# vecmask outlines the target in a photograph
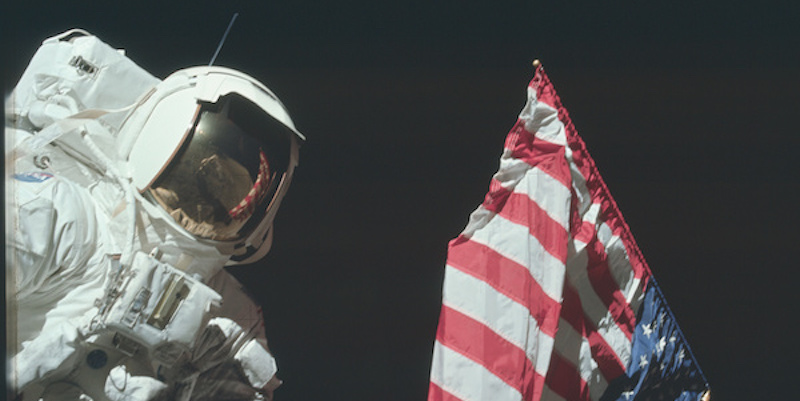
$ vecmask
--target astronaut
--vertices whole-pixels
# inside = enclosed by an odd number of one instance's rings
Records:
[[[160,82],[119,52],[85,31],[73,30],[44,41],[7,101],[6,124],[7,256],[7,281],[11,343],[10,383],[22,400],[143,400],[270,399],[278,384],[276,362],[268,351],[260,306],[246,294],[242,286],[224,267],[254,262],[268,253],[272,239],[272,222],[291,181],[303,138],[275,94],[247,74],[221,67],[198,67],[180,70]]]

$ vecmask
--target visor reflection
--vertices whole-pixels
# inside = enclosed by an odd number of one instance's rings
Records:
[[[287,129],[256,106],[240,96],[233,94],[222,98],[215,105],[202,105],[195,125],[183,147],[148,193],[182,226],[194,235],[202,238],[218,240],[235,240],[245,237],[266,214],[268,206],[279,184],[277,177],[282,177],[288,163],[289,141]]]

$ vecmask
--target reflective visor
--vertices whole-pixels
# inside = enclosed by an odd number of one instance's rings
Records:
[[[179,151],[163,172],[150,188],[149,193],[175,220],[191,233],[202,238],[218,240],[235,240],[245,237],[254,229],[265,215],[287,168],[290,155],[290,130],[248,100],[236,94],[230,94],[220,98],[215,104],[200,104],[193,125]]]

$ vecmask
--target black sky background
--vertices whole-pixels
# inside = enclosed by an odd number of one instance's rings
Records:
[[[505,136],[525,102],[525,88],[533,73],[530,61],[540,58],[623,213],[712,386],[715,399],[794,399],[798,359],[797,251],[800,228],[797,119],[800,103],[798,8],[789,1],[735,2],[600,2],[587,4],[503,1],[378,2],[360,1],[224,2],[5,2],[2,10],[3,82],[8,93],[42,39],[76,26],[91,31],[160,78],[181,67],[207,64],[234,11],[241,13],[215,64],[240,69],[263,81],[283,99],[299,129],[308,137],[294,183],[278,215],[273,250],[260,264],[235,271],[264,305],[268,336],[284,385],[276,392],[277,400],[425,400],[432,345],[437,322],[447,242],[462,230],[470,213],[482,200],[498,162]]]

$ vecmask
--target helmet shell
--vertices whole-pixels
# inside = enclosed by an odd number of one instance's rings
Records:
[[[298,164],[299,148],[305,137],[297,130],[286,109],[275,94],[264,85],[248,75],[232,69],[221,67],[194,67],[174,72],[140,100],[139,104],[122,125],[119,136],[119,152],[134,187],[142,194],[146,195],[166,172],[191,139],[203,105],[214,105],[230,95],[242,98],[256,106],[258,110],[283,126],[288,140],[288,154],[283,157],[288,163],[270,199],[262,205],[267,209],[257,215],[258,222],[248,222],[249,228],[245,236],[233,240],[197,238],[218,248],[221,253],[232,256],[227,264],[238,264],[255,262],[267,253],[271,244],[271,226],[280,203],[288,188],[295,168]],[[176,222],[174,226],[186,235],[197,237]]]

